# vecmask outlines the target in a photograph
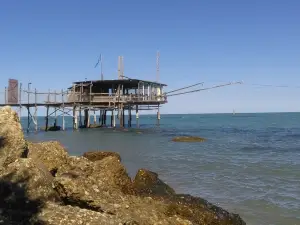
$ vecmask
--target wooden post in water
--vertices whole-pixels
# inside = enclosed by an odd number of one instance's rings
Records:
[[[7,87],[5,87],[5,94],[4,99],[4,103],[7,104]]]
[[[113,122],[113,126],[115,129],[116,125],[116,119],[115,114],[115,110],[114,108],[112,112]]]
[[[22,104],[21,100],[22,96],[22,83],[20,83],[19,98],[19,106],[20,104],[19,113],[19,119],[21,122],[21,116],[22,108]]]
[[[96,115],[96,110],[94,108],[94,125],[96,125],[96,120],[97,122]]]
[[[55,105],[54,110],[55,119],[54,126],[57,126],[57,108]],[[57,101],[56,90],[54,92],[54,103],[56,104]]]
[[[76,109],[77,111],[76,106],[73,106],[73,129],[77,129],[77,116]]]
[[[34,120],[35,126],[35,130],[37,133],[38,129],[38,125],[37,112],[37,91],[35,88],[35,111],[34,118],[35,122]]]
[[[111,127],[113,127],[113,109],[111,112]]]
[[[64,94],[63,90],[61,90],[62,98],[62,112],[63,110],[62,115],[62,130],[65,130],[65,126],[64,113],[65,115],[64,108],[65,108],[64,105]]]
[[[46,106],[46,118],[45,131],[48,131],[48,127],[49,117],[48,119],[49,115],[49,106]]]
[[[107,110],[104,110],[104,124],[106,127],[106,122],[107,114]]]
[[[89,109],[84,109],[84,127],[87,128],[89,127]]]
[[[159,127],[160,123],[160,105],[158,104],[157,118],[157,124]]]
[[[45,131],[48,131],[48,127],[49,117],[49,105],[47,105],[46,106],[46,111],[45,126]],[[49,89],[48,98],[48,102],[47,100],[48,104],[49,104],[50,98],[50,91]]]
[[[132,121],[131,123],[132,119],[131,108],[131,106],[129,106],[128,111],[128,127],[131,127],[132,125]]]
[[[30,123],[30,109],[29,105],[30,99],[30,84],[32,83],[28,83],[28,88],[27,92],[28,96],[28,100],[27,111],[28,111],[27,116],[27,133],[29,133]]]
[[[136,127],[139,128],[139,116],[138,105],[136,105]]]
[[[123,110],[122,105],[119,110],[119,116],[120,126],[122,129],[123,125]]]
[[[123,105],[122,110],[122,115],[123,119],[122,117],[123,126],[122,126],[124,129],[125,125],[125,110]]]

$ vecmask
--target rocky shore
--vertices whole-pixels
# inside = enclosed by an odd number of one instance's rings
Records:
[[[76,224],[95,225],[102,224],[125,225],[144,225],[148,224],[177,225],[199,224],[204,225],[242,225],[247,224],[236,214],[230,213],[221,208],[214,205],[201,198],[177,193],[170,187],[158,178],[156,173],[144,169],[140,169],[133,180],[128,175],[125,168],[121,163],[121,158],[117,153],[107,152],[89,152],[80,157],[69,156],[66,150],[57,142],[32,143],[25,140],[17,114],[9,107],[2,107],[0,111],[0,224],[65,224]]]

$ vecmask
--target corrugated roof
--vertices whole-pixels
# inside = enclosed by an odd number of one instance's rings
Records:
[[[81,83],[85,84],[89,83],[100,84],[102,83],[107,85],[110,84],[130,84],[142,82],[147,83],[154,84],[158,85],[167,86],[166,84],[150,81],[143,80],[137,79],[117,79],[113,80],[88,80],[73,82],[73,84],[81,84]]]

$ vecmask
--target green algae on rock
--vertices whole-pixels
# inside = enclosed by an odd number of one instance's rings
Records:
[[[95,161],[101,160],[106,157],[112,156],[117,158],[120,162],[121,160],[121,158],[119,154],[115,152],[103,151],[92,151],[88,152],[85,152],[83,155],[83,157],[87,158],[89,160],[94,162]]]
[[[206,139],[201,137],[191,136],[178,136],[180,137],[176,137],[171,140],[174,142],[202,142],[206,141]]]
[[[139,169],[136,175],[134,180],[133,185],[136,191],[136,193],[143,195],[156,195],[160,196],[171,195],[175,194],[175,193],[174,189],[169,186],[163,182],[163,181],[158,178],[158,174],[148,170],[144,169]]]

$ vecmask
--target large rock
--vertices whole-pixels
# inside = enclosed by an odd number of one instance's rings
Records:
[[[139,169],[136,175],[134,180],[133,185],[135,189],[138,194],[147,195],[156,195],[161,196],[170,195],[174,195],[175,193],[174,189],[173,189],[161,180],[158,178],[158,174],[148,170],[144,169]]]
[[[58,170],[55,178],[54,185],[55,188],[62,198],[67,202],[74,204],[79,205],[83,202],[87,202],[88,207],[94,207],[94,199],[101,193],[111,192],[116,191],[116,193],[129,193],[132,189],[132,183],[130,178],[127,173],[125,168],[116,157],[109,156],[99,161],[92,162],[83,157],[69,157],[69,164],[68,164]]]
[[[95,161],[101,160],[106,157],[111,156],[116,157],[120,162],[121,160],[121,158],[119,154],[115,152],[98,151],[92,151],[90,152],[86,152],[83,154],[83,158],[84,157],[94,162]]]
[[[46,166],[49,172],[54,176],[59,168],[64,165],[68,163],[68,153],[60,143],[56,141],[50,141],[46,142],[36,143],[28,142],[28,157],[41,162]]]
[[[145,169],[139,169],[135,177],[133,185],[138,195],[147,196],[152,196],[155,200],[164,202],[166,205],[165,214],[168,216],[173,216],[177,215],[184,219],[188,220],[196,224],[217,224],[228,225],[232,224],[237,225],[243,225],[245,224],[238,215],[229,213],[221,208],[216,206],[201,198],[188,195],[176,194],[173,189],[158,178],[158,174]]]
[[[25,159],[21,158],[10,164],[0,172],[0,179],[2,182],[19,184],[17,185],[23,188],[26,192],[27,197],[29,200],[48,201],[59,201],[59,197],[57,193],[53,190],[52,185],[53,178],[51,175],[43,165],[36,162],[32,159]],[[12,197],[18,197],[18,190],[12,190]]]
[[[202,142],[206,141],[206,139],[201,137],[191,136],[178,136],[180,137],[175,137],[171,140],[174,142]]]
[[[179,216],[184,219],[186,219],[190,221],[194,224],[208,225],[212,224],[225,225],[246,225],[246,223],[241,219],[239,215],[228,212],[220,207],[216,206],[201,198],[188,195],[178,194],[180,195],[175,195],[163,199],[168,205],[166,212],[166,215],[171,216],[175,215]]]
[[[0,108],[0,166],[6,166],[21,157],[25,157],[27,153],[27,148],[22,129],[17,113],[11,109],[11,107],[7,106]]]

